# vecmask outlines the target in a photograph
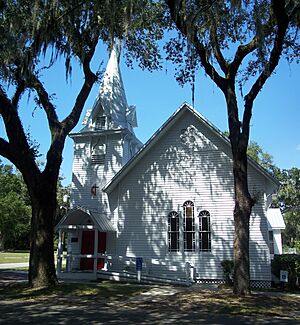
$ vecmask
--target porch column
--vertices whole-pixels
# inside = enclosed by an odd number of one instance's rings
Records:
[[[57,258],[57,273],[61,273],[62,265],[62,229],[59,229],[59,233],[58,237],[59,241],[58,243]]]
[[[97,270],[97,266],[98,254],[98,229],[95,229],[94,231],[95,233],[94,240],[95,238],[94,243],[94,258],[93,271],[96,275]]]

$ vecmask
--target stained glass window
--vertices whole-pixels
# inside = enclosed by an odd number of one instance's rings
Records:
[[[208,211],[204,210],[199,213],[199,251],[211,251],[211,231],[210,218],[210,214]]]
[[[195,230],[194,209],[194,205],[192,201],[186,201],[183,205],[184,225],[183,223],[184,229],[184,250],[187,251],[195,251]]]
[[[175,251],[179,251],[179,216],[177,212],[173,211],[169,213],[168,218],[168,248],[170,252]]]

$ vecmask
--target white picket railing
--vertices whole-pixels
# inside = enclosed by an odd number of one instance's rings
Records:
[[[128,279],[137,277],[136,264],[136,257],[118,256],[97,253],[97,256],[92,254],[82,254],[62,253],[57,256],[57,268],[58,276],[63,273],[67,273],[71,279],[73,273],[80,272],[95,273],[105,277],[105,273],[113,279],[117,277],[116,274],[124,279]],[[156,282],[154,281],[170,283],[170,281],[180,282],[188,284],[192,283],[195,279],[195,269],[188,261],[185,265],[185,272],[184,276],[179,277],[175,267],[169,261],[157,259],[144,259],[143,261],[140,280],[145,281],[149,281]],[[93,268],[90,270],[80,270],[80,260],[81,258],[93,259]],[[157,275],[152,269],[156,267],[162,267],[167,270],[171,270],[174,269],[174,276],[166,275]],[[97,271],[97,263],[98,259],[104,259],[104,267]],[[66,262],[62,263],[64,259]]]

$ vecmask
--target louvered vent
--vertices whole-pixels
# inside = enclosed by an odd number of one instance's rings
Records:
[[[104,165],[105,159],[105,154],[92,154],[91,159],[91,163],[95,165]]]
[[[106,129],[106,116],[100,116],[102,117],[97,117],[96,120],[95,128],[98,130],[102,130]]]

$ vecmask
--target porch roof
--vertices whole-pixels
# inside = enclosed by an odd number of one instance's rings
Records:
[[[83,207],[77,206],[77,207],[67,212],[60,222],[56,225],[55,230],[56,232],[60,229],[70,229],[87,227],[95,228],[100,231],[107,232],[116,232],[116,230],[112,223],[104,214],[97,211],[90,210]]]
[[[268,226],[269,230],[276,229],[285,229],[285,223],[280,209],[278,208],[269,208],[267,211],[267,216]]]

